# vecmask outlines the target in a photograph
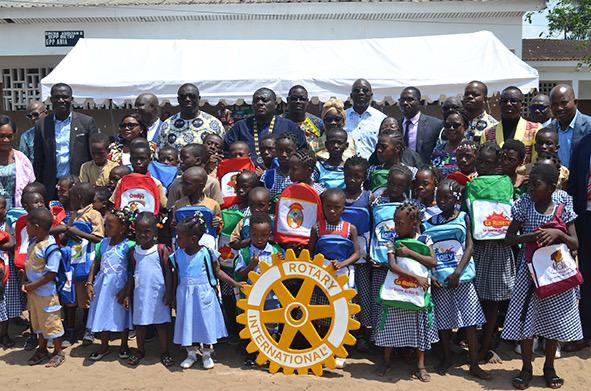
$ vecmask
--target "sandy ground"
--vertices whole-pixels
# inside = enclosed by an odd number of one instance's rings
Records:
[[[202,370],[200,363],[188,370],[183,370],[178,365],[169,370],[160,364],[156,339],[148,344],[148,355],[138,368],[130,368],[117,359],[118,341],[113,341],[112,353],[101,362],[93,363],[85,358],[97,347],[84,347],[78,344],[66,350],[67,360],[59,369],[49,369],[42,366],[30,367],[25,363],[32,353],[22,350],[23,338],[19,336],[16,348],[0,351],[0,371],[1,377],[0,390],[51,390],[66,387],[81,390],[101,389],[106,390],[181,390],[193,387],[220,389],[284,389],[295,390],[316,389],[320,390],[331,389],[347,390],[352,389],[406,389],[410,387],[422,390],[471,390],[476,389],[511,390],[511,377],[515,376],[520,366],[519,356],[512,352],[510,344],[502,344],[500,351],[504,364],[483,366],[495,376],[492,381],[477,381],[469,376],[467,366],[454,367],[447,376],[440,376],[433,373],[433,366],[437,359],[434,353],[427,356],[427,365],[432,375],[432,383],[426,384],[410,378],[412,367],[397,359],[394,363],[395,369],[385,378],[377,377],[376,368],[381,359],[378,352],[362,356],[351,349],[352,356],[343,370],[325,370],[323,377],[271,374],[261,369],[241,369],[243,357],[236,346],[220,343],[216,348],[216,367],[209,371]],[[557,373],[566,379],[564,390],[587,390],[591,382],[591,349],[576,354],[566,354],[556,363]],[[534,378],[531,389],[545,388],[542,373],[543,357],[536,356],[534,364]],[[178,363],[184,359],[183,353],[174,346],[171,350]]]

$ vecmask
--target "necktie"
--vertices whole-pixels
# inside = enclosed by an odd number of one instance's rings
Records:
[[[404,143],[406,147],[409,147],[409,133],[411,121],[407,119],[405,120],[404,133]]]

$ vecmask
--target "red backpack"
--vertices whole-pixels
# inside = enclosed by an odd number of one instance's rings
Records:
[[[324,220],[320,198],[317,192],[309,185],[303,183],[299,183],[288,186],[281,194],[277,203],[276,209],[274,238],[277,243],[284,244],[307,245],[309,241],[312,226],[318,222]]]
[[[156,215],[159,213],[160,201],[160,190],[149,173],[145,174],[132,173],[124,176],[120,179],[115,199],[115,207],[119,209],[127,207],[133,211],[141,212],[145,211],[153,213]]]
[[[10,271],[8,253],[0,250],[0,291],[2,291],[4,287],[7,283]],[[10,235],[5,231],[0,231],[0,244],[3,244],[10,240]]]

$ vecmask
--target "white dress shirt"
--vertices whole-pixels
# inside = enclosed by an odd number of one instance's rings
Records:
[[[345,129],[350,137],[355,141],[357,155],[367,159],[368,159],[374,151],[376,146],[380,125],[386,115],[380,111],[375,109],[370,106],[364,113],[359,114],[352,108],[346,109]]]

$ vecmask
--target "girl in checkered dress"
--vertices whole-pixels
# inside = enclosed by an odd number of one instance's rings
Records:
[[[432,234],[434,241],[437,241],[437,233],[445,233],[440,238],[445,244],[445,249],[449,247],[449,233],[461,243],[463,253],[453,272],[443,281],[433,278],[432,300],[434,307],[435,320],[441,341],[443,355],[442,360],[437,369],[442,376],[453,364],[451,349],[452,330],[465,328],[470,357],[470,374],[482,379],[489,379],[490,375],[479,367],[478,360],[478,346],[476,328],[486,322],[476,291],[472,282],[461,282],[460,278],[466,267],[472,260],[472,252],[473,244],[470,232],[470,217],[464,212],[458,211],[462,196],[462,188],[456,181],[449,179],[444,179],[437,188],[437,204],[440,209],[441,213],[432,217],[424,223],[426,229],[424,234]],[[437,253],[438,266],[445,263],[445,258],[448,253],[444,250],[443,254]],[[456,257],[461,253],[457,249]]]
[[[412,179],[412,173],[406,166],[398,165],[393,165],[390,169],[386,188],[380,196],[376,197],[372,194],[370,198],[370,204],[372,208],[382,204],[391,203],[400,203],[404,202],[409,191]],[[383,284],[388,271],[387,260],[370,259],[371,264],[373,269],[371,279],[371,313],[373,332],[372,338],[375,340],[375,332],[379,317],[383,311],[382,307],[377,301],[381,287]]]
[[[554,367],[555,354],[559,341],[576,341],[583,338],[577,299],[578,287],[544,298],[539,298],[534,292],[534,284],[526,262],[523,249],[519,257],[519,267],[513,296],[510,303],[501,338],[521,341],[522,361],[522,369],[519,375],[513,379],[513,386],[519,389],[527,388],[532,378],[533,344],[533,336],[545,337],[545,360],[543,372],[545,382],[549,388],[559,388],[564,384],[564,380],[557,376]],[[541,247],[557,243],[565,243],[571,251],[576,251],[579,246],[574,224],[576,218],[571,197],[563,191],[556,189],[559,173],[555,166],[544,164],[534,166],[530,174],[528,190],[512,207],[513,220],[506,235],[506,242],[511,245],[535,242]],[[563,209],[560,217],[567,227],[567,233],[560,230],[540,227],[554,219],[559,207]]]
[[[431,348],[431,344],[438,341],[437,329],[430,318],[429,311],[419,311],[388,306],[384,306],[380,321],[377,326],[375,334],[375,340],[376,346],[384,347],[384,366],[381,372],[383,376],[388,373],[391,367],[390,357],[394,347],[410,347],[416,349],[417,357],[417,368],[412,375],[423,382],[430,382],[430,376],[426,370],[423,353]],[[419,234],[419,226],[421,222],[421,212],[416,204],[406,202],[397,208],[394,217],[396,229],[396,235],[388,246],[388,268],[393,272],[401,276],[413,279],[423,288],[427,289],[430,284],[429,278],[416,275],[398,265],[396,257],[405,257],[413,259],[430,269],[435,266],[436,261],[430,237]],[[431,255],[422,255],[401,244],[398,248],[394,248],[394,242],[401,239],[415,239],[422,242],[431,248]]]
[[[9,338],[8,331],[8,321],[10,317],[8,306],[8,286],[6,285],[0,291],[0,346],[2,346],[6,349],[14,346],[14,342]],[[8,251],[4,251],[4,248],[13,246],[13,243],[10,237],[8,226],[5,220],[6,212],[6,199],[2,196],[0,196],[0,230],[6,232],[8,235],[9,240],[0,246],[0,262],[4,264],[2,269],[9,273],[9,278],[11,278],[13,272],[10,263]],[[3,284],[4,275],[0,275],[0,284]]]

